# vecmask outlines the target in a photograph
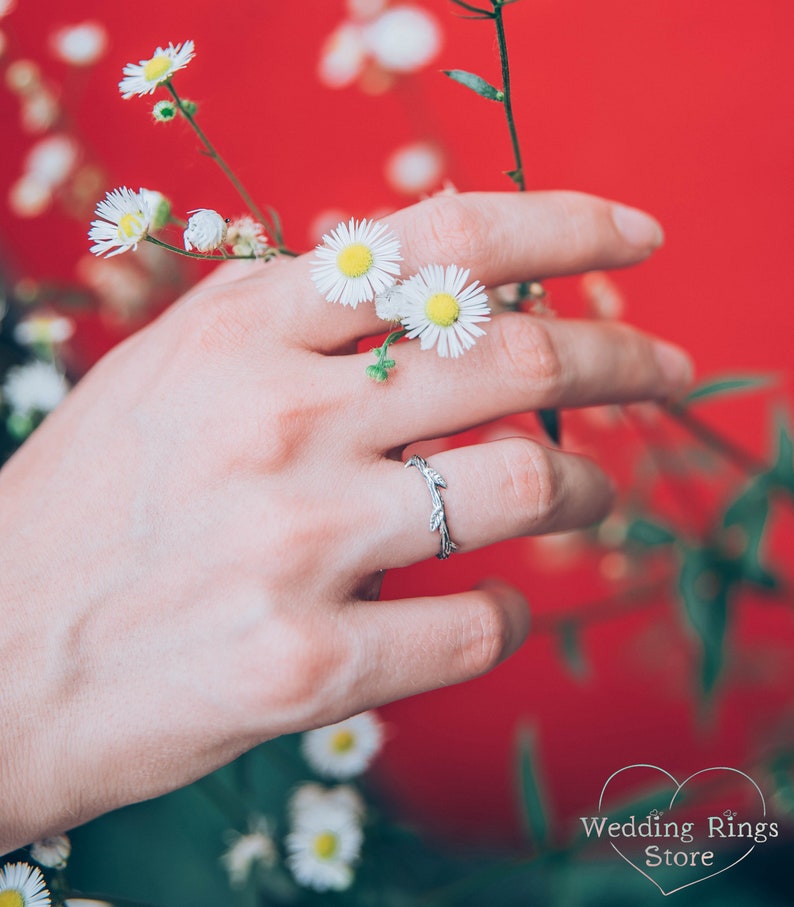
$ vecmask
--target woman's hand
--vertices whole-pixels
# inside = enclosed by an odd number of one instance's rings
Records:
[[[427,530],[431,502],[421,477],[401,464],[404,446],[522,410],[662,398],[679,392],[691,378],[689,360],[676,349],[622,325],[498,314],[474,349],[458,360],[443,360],[412,342],[399,346],[399,365],[384,385],[363,375],[372,356],[355,354],[358,339],[385,329],[368,303],[353,310],[324,301],[311,283],[309,256],[293,261],[222,268],[150,326],[104,358],[0,473],[3,612],[0,633],[0,762],[0,852],[85,821],[102,812],[183,786],[270,737],[327,724],[394,699],[478,676],[516,650],[527,632],[526,608],[518,593],[496,584],[454,596],[376,602],[382,570],[434,556],[439,537]],[[464,195],[431,199],[386,219],[402,240],[405,275],[428,263],[457,264],[488,285],[630,264],[645,258],[662,239],[652,219],[596,198],[570,193]],[[448,481],[445,500],[451,535],[463,551],[516,535],[560,530],[591,523],[607,513],[611,483],[591,461],[516,438],[440,452],[431,463]]]

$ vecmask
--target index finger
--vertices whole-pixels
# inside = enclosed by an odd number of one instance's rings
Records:
[[[382,219],[401,241],[401,277],[410,277],[424,264],[457,265],[471,270],[471,278],[490,286],[592,270],[627,266],[645,259],[664,239],[660,225],[647,214],[601,198],[580,193],[555,191],[530,193],[470,193],[432,198]],[[289,300],[283,328],[304,344],[319,351],[332,352],[355,339],[385,331],[387,323],[377,318],[372,303],[364,303],[355,308],[328,302],[315,287],[310,274],[315,253],[307,253],[280,272],[284,300]],[[295,319],[296,298],[300,304],[301,318]]]

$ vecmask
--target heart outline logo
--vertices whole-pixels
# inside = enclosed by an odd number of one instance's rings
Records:
[[[725,766],[715,766],[695,772],[679,783],[673,775],[658,766],[647,764],[634,764],[622,768],[612,773],[603,785],[597,809],[601,812],[605,793],[610,782],[621,773],[633,769],[653,769],[663,774],[676,786],[667,809],[672,809],[678,796],[687,783],[698,776],[713,771],[726,771],[735,773],[750,782],[758,793],[761,803],[763,817],[766,817],[766,805],[764,796],[758,785],[750,776],[738,769]],[[665,891],[660,884],[622,852],[611,840],[610,845],[625,862],[655,885],[664,896],[668,896],[698,883],[714,877],[732,868],[745,859],[755,848],[755,843],[741,856],[725,867],[702,877],[696,879],[669,891]]]

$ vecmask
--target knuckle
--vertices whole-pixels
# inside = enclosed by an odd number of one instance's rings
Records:
[[[242,660],[236,672],[240,701],[256,722],[265,722],[269,728],[277,727],[281,734],[318,724],[333,709],[339,690],[345,685],[339,680],[344,674],[348,656],[344,634],[324,625],[329,621],[315,619],[309,631],[283,616],[281,620],[269,622],[265,640],[256,634],[250,647],[250,657]],[[276,661],[262,657],[264,652],[277,653]]]
[[[462,198],[455,196],[436,196],[422,203],[422,217],[418,219],[417,232],[417,248],[433,250],[448,263],[474,268],[483,251],[483,225],[481,220]]]
[[[228,286],[210,286],[196,291],[175,313],[180,320],[180,331],[191,351],[210,355],[239,353],[249,345],[255,324],[250,312],[250,305],[246,295],[236,286],[232,297]]]
[[[547,448],[533,442],[517,440],[507,446],[504,454],[506,462],[505,466],[506,496],[510,506],[527,515],[532,524],[540,523],[552,516],[558,505],[559,499],[558,481],[551,454]]]
[[[510,645],[511,633],[510,623],[504,610],[493,598],[483,597],[474,607],[470,616],[469,637],[464,647],[464,655],[466,667],[471,676],[478,676],[488,672],[501,662]]]
[[[497,344],[497,358],[503,372],[513,385],[517,376],[523,381],[529,381],[544,398],[545,405],[552,405],[561,388],[563,373],[563,364],[547,324],[539,318],[523,314],[515,315],[504,315],[495,321],[494,337]]]

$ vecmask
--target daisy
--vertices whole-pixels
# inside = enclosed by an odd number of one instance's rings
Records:
[[[226,241],[235,255],[250,255],[256,257],[263,257],[268,250],[268,243],[262,225],[249,216],[241,216],[229,224],[227,232]]]
[[[138,243],[146,237],[150,225],[151,215],[147,199],[142,192],[136,193],[124,186],[106,194],[106,198],[99,203],[95,213],[104,220],[93,220],[88,236],[95,243],[90,250],[95,255],[107,254],[107,258],[137,247]]]
[[[49,868],[62,869],[66,867],[71,851],[71,844],[68,836],[61,834],[42,839],[31,845],[30,852],[33,859],[41,865]]]
[[[323,243],[317,247],[311,275],[318,289],[328,301],[356,307],[359,303],[370,300],[378,293],[393,285],[400,271],[399,241],[386,225],[367,220],[357,221],[351,218],[348,225],[341,223],[327,235],[323,235]]]
[[[232,831],[228,837],[229,848],[220,858],[228,874],[231,886],[235,888],[244,887],[253,869],[257,864],[271,869],[275,864],[277,859],[276,849],[267,821],[261,816],[251,821],[249,834],[242,834]]]
[[[288,805],[288,811],[293,825],[299,825],[303,817],[311,815],[319,810],[334,811],[353,818],[358,822],[363,818],[366,808],[361,796],[351,785],[338,785],[330,789],[318,783],[308,782],[301,785],[293,794]]]
[[[303,797],[303,804],[297,809],[291,803],[292,829],[285,839],[285,844],[288,855],[286,862],[296,880],[302,885],[321,892],[332,890],[344,890],[352,884],[354,876],[353,864],[358,860],[363,840],[363,835],[359,821],[359,813],[340,806],[333,790],[324,792],[320,789],[313,791],[310,798]],[[310,788],[318,788],[318,785],[304,785]],[[302,788],[295,797],[300,798]]]
[[[142,60],[137,64],[128,64],[123,68],[124,79],[118,84],[121,93],[125,100],[135,95],[141,96],[152,93],[161,84],[169,80],[175,72],[185,67],[194,56],[194,42],[189,40],[182,44],[169,44],[167,48],[157,47],[151,58],[147,60]]]
[[[49,346],[67,341],[74,334],[74,322],[70,319],[65,317],[47,313],[33,315],[19,322],[15,327],[13,333],[14,339],[19,343],[26,346],[44,345]]]
[[[55,409],[65,397],[69,389],[65,378],[52,364],[40,361],[34,361],[27,364],[8,368],[2,390],[4,399],[14,414],[23,418],[27,418],[34,413],[48,413]]]
[[[85,66],[93,64],[101,57],[105,50],[108,42],[108,36],[104,26],[95,21],[87,21],[80,24],[59,29],[50,37],[50,47],[54,54],[63,61],[76,66]]]
[[[211,252],[221,246],[226,238],[227,232],[227,224],[224,218],[214,210],[202,208],[188,212],[192,215],[188,221],[187,228],[184,233],[184,243],[186,251],[194,248],[200,252]]]
[[[366,712],[336,724],[304,733],[301,742],[302,753],[309,765],[322,776],[340,779],[349,779],[364,772],[381,747],[383,738],[382,724],[374,712]]]
[[[477,280],[464,288],[470,272],[453,265],[444,268],[439,265],[430,265],[423,268],[402,286],[406,313],[402,320],[409,339],[419,337],[422,350],[437,346],[438,356],[455,358],[474,345],[477,337],[486,333],[478,326],[478,322],[489,321],[490,311],[484,288]]]
[[[50,896],[45,884],[44,877],[39,869],[22,862],[5,865],[0,871],[0,903],[5,907],[50,907],[51,903]]]

